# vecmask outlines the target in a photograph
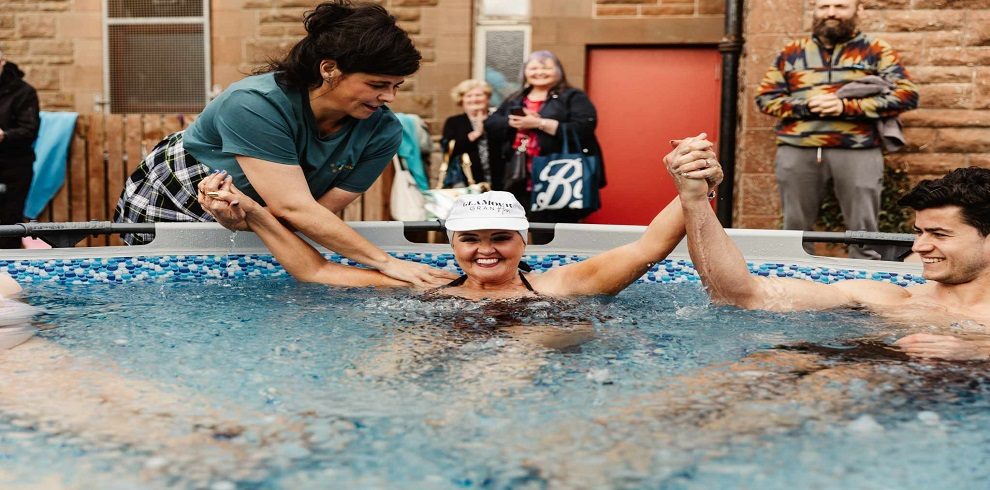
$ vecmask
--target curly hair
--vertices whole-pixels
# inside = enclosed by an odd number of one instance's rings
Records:
[[[468,92],[480,87],[486,95],[490,97],[492,93],[492,88],[486,81],[474,79],[466,79],[456,85],[451,91],[451,97],[455,104],[459,106],[462,104],[464,95]]]
[[[332,59],[340,71],[345,74],[360,72],[380,75],[407,76],[416,72],[420,67],[421,55],[406,32],[396,25],[395,18],[379,5],[368,3],[353,3],[348,0],[333,0],[320,4],[305,14],[304,23],[307,35],[295,45],[282,60],[273,60],[257,73],[276,71],[280,82],[292,88],[307,89],[320,85],[323,81],[320,71],[320,64],[323,60]]]
[[[990,169],[977,167],[955,169],[939,179],[922,181],[898,201],[900,205],[910,207],[916,211],[947,206],[959,206],[965,223],[976,228],[983,237],[990,235]]]

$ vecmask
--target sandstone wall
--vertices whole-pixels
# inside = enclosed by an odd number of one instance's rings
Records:
[[[887,156],[887,164],[906,168],[913,180],[938,175],[957,167],[974,165],[990,168],[990,0],[866,0],[867,9],[861,20],[862,30],[887,40],[900,52],[909,71],[920,87],[920,108],[902,116],[909,148]],[[807,35],[811,27],[811,3],[807,0],[746,0],[745,5],[745,50],[741,74],[739,145],[737,163],[735,226],[750,228],[779,228],[780,205],[773,173],[774,143],[772,129],[775,119],[759,112],[753,100],[757,86],[782,45],[792,38]]]
[[[990,0],[867,0],[868,8],[861,23],[865,30],[889,40],[901,52],[910,71],[921,86],[921,108],[904,116],[910,148],[888,157],[888,164],[905,166],[915,180],[963,165],[990,166]],[[714,45],[722,35],[723,0],[532,0],[533,49],[552,49],[561,57],[573,82],[582,86],[588,48],[601,46]],[[103,93],[103,65],[101,0],[0,0],[0,41],[11,60],[23,68],[39,92],[44,109],[92,112]],[[774,150],[772,130],[774,119],[758,112],[753,101],[755,88],[779,48],[790,38],[806,35],[811,26],[810,0],[745,0],[745,51],[741,66],[740,116],[735,226],[755,228],[776,228],[779,224],[779,206],[772,166]],[[437,134],[443,119],[457,111],[447,93],[452,86],[471,74],[473,15],[472,0],[378,0],[399,18],[425,56],[422,69],[404,85],[394,109],[421,115]],[[316,4],[316,0],[227,0],[211,2],[212,81],[225,87],[289,48],[302,34],[301,15]]]
[[[378,2],[386,7],[398,20],[400,26],[408,32],[423,55],[423,63],[420,71],[404,83],[392,107],[395,111],[419,114],[438,132],[444,118],[455,110],[448,94],[450,89],[460,81],[470,76],[472,13],[470,0],[384,0]],[[225,86],[266,61],[270,57],[278,57],[289,49],[304,33],[301,22],[303,14],[317,3],[311,0],[246,0],[238,12],[237,24],[248,27],[250,34],[235,28],[225,29],[214,20],[216,36],[225,33],[224,53],[214,53],[215,81]]]
[[[0,43],[9,60],[17,64],[26,74],[26,79],[38,90],[42,108],[48,110],[92,110],[93,93],[102,93],[102,51],[101,0],[0,0]]]
[[[27,80],[38,89],[43,110],[71,110],[87,114],[100,108],[95,102],[103,98],[103,82],[102,5],[100,0],[0,0],[0,43],[9,59],[25,70]],[[452,86],[470,75],[472,13],[470,0],[381,0],[411,35],[424,56],[423,69],[405,84],[394,106],[397,111],[417,113],[432,123],[453,112],[454,108],[447,94]],[[212,81],[224,87],[244,77],[272,57],[278,57],[303,35],[302,15],[319,2],[312,0],[224,0],[211,2],[211,33]]]

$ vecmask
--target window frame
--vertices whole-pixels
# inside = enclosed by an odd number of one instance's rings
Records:
[[[519,61],[521,66],[527,54],[531,52],[532,46],[532,30],[531,25],[520,23],[483,23],[476,24],[473,60],[472,77],[479,80],[485,80],[485,75],[487,44],[486,36],[488,32],[502,31],[522,31],[524,39],[523,44],[523,54]]]
[[[171,17],[110,17],[109,6],[109,0],[101,0],[103,67],[103,103],[102,112],[112,113],[110,42],[110,26],[129,25],[133,26],[154,25],[170,25],[181,24],[202,26],[204,64],[203,68],[204,82],[202,103],[204,107],[209,102],[212,85],[212,73],[211,42],[212,36],[211,23],[210,0],[202,0],[202,15],[195,17],[191,16]]]

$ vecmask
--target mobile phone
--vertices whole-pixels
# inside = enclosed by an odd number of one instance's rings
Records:
[[[510,110],[510,115],[517,116],[526,116],[525,112],[522,107],[517,107]]]

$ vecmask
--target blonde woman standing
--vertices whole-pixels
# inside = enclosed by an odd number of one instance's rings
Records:
[[[463,154],[467,154],[471,162],[471,169],[476,182],[492,182],[492,159],[493,153],[490,149],[490,141],[484,129],[484,123],[489,115],[492,89],[484,80],[468,79],[456,85],[451,92],[452,99],[464,112],[447,118],[443,127],[441,147],[445,153],[449,151],[449,145],[453,141],[453,148],[450,155],[451,162],[460,162]],[[445,186],[456,185],[456,182],[445,182]]]

